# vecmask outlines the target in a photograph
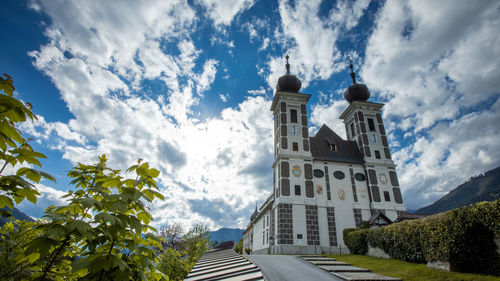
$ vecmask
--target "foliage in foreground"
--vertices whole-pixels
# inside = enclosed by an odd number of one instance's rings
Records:
[[[160,234],[167,241],[166,246],[160,255],[160,261],[158,264],[158,270],[169,276],[170,280],[182,280],[186,277],[200,257],[210,248],[210,235],[208,227],[198,224],[194,225],[186,234],[182,234],[182,229],[177,223],[169,226],[164,227]],[[173,237],[176,237],[176,243],[168,242],[170,240],[171,242]]]
[[[496,250],[494,238],[500,238],[500,199],[493,202],[483,202],[473,205],[452,210],[448,212],[417,220],[393,224],[382,228],[367,230],[348,231],[344,237],[344,241],[352,253],[366,254],[368,246],[380,248],[392,257],[405,261],[421,263],[428,261],[449,261],[452,271],[493,274],[500,274],[500,259]]]
[[[148,225],[152,218],[144,202],[151,202],[156,198],[164,199],[158,191],[154,178],[158,176],[159,171],[151,168],[145,163],[131,166],[127,171],[136,174],[135,178],[127,179],[120,175],[120,170],[108,168],[106,156],[102,155],[96,165],[87,165],[79,164],[68,173],[69,178],[73,178],[72,184],[76,185],[76,191],[70,191],[64,196],[69,204],[57,207],[51,206],[46,211],[45,220],[40,223],[28,225],[19,224],[14,232],[10,223],[9,227],[11,232],[4,235],[13,235],[20,231],[30,234],[31,239],[25,243],[10,237],[10,241],[20,242],[20,249],[16,256],[20,261],[2,271],[2,279],[9,280],[21,275],[31,280],[148,280],[147,274],[157,280],[167,278],[154,267],[158,259],[155,248],[160,246],[160,238],[153,234],[156,230]],[[2,254],[8,251],[8,247],[1,247]],[[10,232],[7,228],[2,228],[2,232]]]
[[[15,90],[12,77],[3,73],[4,78],[0,76],[0,185],[0,215],[3,217],[11,217],[11,212],[2,208],[7,207],[12,210],[14,207],[14,201],[17,205],[26,199],[35,204],[40,193],[35,188],[34,183],[38,183],[43,178],[50,180],[55,182],[55,178],[44,172],[31,168],[32,164],[41,167],[40,158],[46,158],[44,154],[34,151],[28,142],[32,139],[25,139],[16,125],[28,120],[33,121],[36,117],[31,110],[32,107],[30,103],[25,104],[13,97],[13,93]],[[9,167],[16,172],[9,171]]]
[[[368,269],[374,272],[388,276],[399,278],[405,281],[426,281],[430,280],[437,281],[500,281],[499,277],[475,274],[465,273],[451,272],[429,268],[424,264],[416,264],[393,259],[385,259],[359,255],[328,255],[328,257],[334,258],[340,261],[348,263],[354,266]]]
[[[95,165],[78,164],[68,174],[76,188],[65,195],[67,205],[57,207],[51,206],[47,209],[43,220],[37,222],[15,221],[8,222],[0,228],[0,280],[169,280],[183,280],[193,265],[209,247],[208,228],[198,225],[185,235],[180,247],[176,250],[178,240],[175,236],[170,241],[173,247],[162,250],[161,238],[155,235],[158,231],[148,225],[153,219],[145,203],[164,198],[158,191],[155,179],[160,173],[141,160],[126,171],[129,175],[135,173],[135,178],[124,178],[119,170],[108,167],[106,158],[103,154]],[[32,139],[25,139],[15,125],[36,118],[29,103],[25,104],[13,97],[14,88],[12,78],[6,74],[0,79],[0,216],[10,217],[11,213],[3,208],[14,209],[14,202],[18,204],[26,199],[35,204],[40,194],[35,187],[43,178],[54,181],[53,177],[41,171],[32,169],[32,165],[42,166],[39,159],[46,156],[36,151],[27,143]]]
[[[243,253],[243,239],[240,239],[234,248],[234,249],[238,254],[242,255]]]

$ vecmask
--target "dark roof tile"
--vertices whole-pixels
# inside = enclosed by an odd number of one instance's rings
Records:
[[[350,141],[344,140],[326,125],[323,125],[314,137],[310,137],[311,152],[314,160],[319,160],[359,164],[363,164],[364,162],[357,145],[355,141]],[[334,151],[330,150],[330,144],[335,144],[338,150]]]

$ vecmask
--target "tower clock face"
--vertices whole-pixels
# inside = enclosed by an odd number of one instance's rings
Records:
[[[298,132],[299,129],[297,125],[289,125],[289,134],[295,136],[299,133]]]

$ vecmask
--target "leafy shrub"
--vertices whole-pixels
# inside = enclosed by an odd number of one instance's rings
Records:
[[[181,255],[178,251],[173,248],[168,248],[159,256],[160,260],[156,268],[163,273],[168,276],[170,281],[179,281],[183,280],[188,274],[191,268],[192,268],[192,264],[187,261],[187,259],[183,259]]]
[[[368,230],[364,229],[360,229],[348,228],[349,229],[344,229],[343,232],[344,242],[348,248],[351,254],[358,254],[362,255],[366,254],[368,249],[367,246],[367,240],[366,242]]]
[[[366,254],[368,246],[380,248],[394,258],[406,261],[420,263],[431,261],[441,260],[450,262],[451,270],[476,273],[500,274],[500,261],[494,240],[500,238],[500,199],[493,202],[483,202],[473,205],[456,209],[422,219],[393,224],[382,228],[366,230],[344,229],[344,241],[351,253],[360,254]]]
[[[245,252],[247,255],[251,253],[251,250],[248,246],[246,249],[245,247]]]
[[[235,251],[239,254],[241,255],[243,252],[243,239],[240,239],[234,248],[234,252]]]

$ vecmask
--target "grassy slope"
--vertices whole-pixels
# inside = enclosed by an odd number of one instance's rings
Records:
[[[369,269],[373,272],[385,275],[399,278],[405,281],[426,281],[430,280],[445,281],[500,281],[500,277],[463,273],[450,272],[428,268],[425,264],[414,264],[392,259],[384,259],[367,256],[355,255],[328,255],[328,257],[334,258],[340,261],[356,266]]]

